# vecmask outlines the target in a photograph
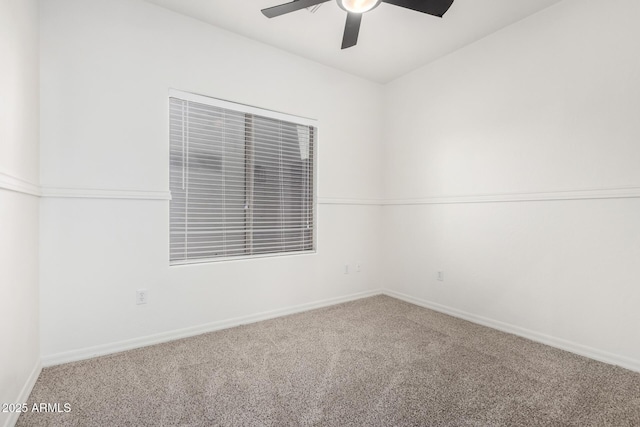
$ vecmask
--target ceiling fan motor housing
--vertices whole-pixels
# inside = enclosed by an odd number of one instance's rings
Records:
[[[382,0],[336,0],[340,8],[348,12],[355,13],[364,13],[372,10],[376,8],[380,4]]]

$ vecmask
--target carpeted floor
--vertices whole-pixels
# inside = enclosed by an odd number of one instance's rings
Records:
[[[72,405],[69,413],[22,413],[17,426],[310,426],[640,426],[640,374],[591,360],[383,296],[380,296],[104,357],[44,369],[27,403],[55,403]]]

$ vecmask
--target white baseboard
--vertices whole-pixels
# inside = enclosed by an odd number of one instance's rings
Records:
[[[210,323],[148,336],[45,356],[42,359],[42,366],[47,367],[96,357],[175,340],[215,331],[252,323],[360,299],[382,294],[420,306],[498,330],[509,333],[602,362],[622,367],[633,371],[640,372],[640,361],[611,353],[506,323],[470,313],[387,289],[363,292],[319,301]],[[37,378],[36,374],[25,386],[27,398]]]
[[[363,292],[289,307],[210,323],[196,326],[113,343],[75,350],[42,357],[42,366],[47,367],[92,358],[161,343],[189,337],[201,334],[257,322],[283,316],[302,312],[382,294],[381,290]]]
[[[424,300],[391,290],[385,289],[382,294],[395,298],[420,306],[498,330],[516,335],[534,341],[605,363],[619,366],[636,372],[640,372],[640,360],[625,357],[552,336],[481,316],[476,315],[436,303]]]
[[[24,385],[19,394],[13,402],[14,403],[26,403],[40,374],[42,370],[42,365],[39,359],[35,364],[27,380]],[[4,427],[14,427],[21,413],[9,413],[9,416],[4,423]]]

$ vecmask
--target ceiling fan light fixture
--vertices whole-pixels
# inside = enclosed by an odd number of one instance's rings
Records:
[[[358,37],[363,14],[374,9],[382,2],[434,16],[441,17],[445,14],[455,0],[336,0],[338,6],[347,12],[347,16],[341,49],[351,48],[357,44]],[[300,10],[305,8],[316,7],[332,0],[293,0],[282,4],[260,10],[268,18],[272,18]]]
[[[337,0],[338,5],[343,9],[349,12],[354,13],[364,13],[369,11],[375,8],[380,4],[381,0]]]

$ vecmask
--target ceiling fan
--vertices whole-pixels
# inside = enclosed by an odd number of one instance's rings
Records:
[[[394,5],[435,16],[441,17],[445,14],[452,4],[454,0],[336,0],[339,6],[348,13],[342,43],[342,50],[356,45],[363,13],[373,10],[382,2]],[[261,11],[266,17],[271,18],[279,16],[302,9],[318,5],[331,0],[293,0],[295,1],[264,9]]]

